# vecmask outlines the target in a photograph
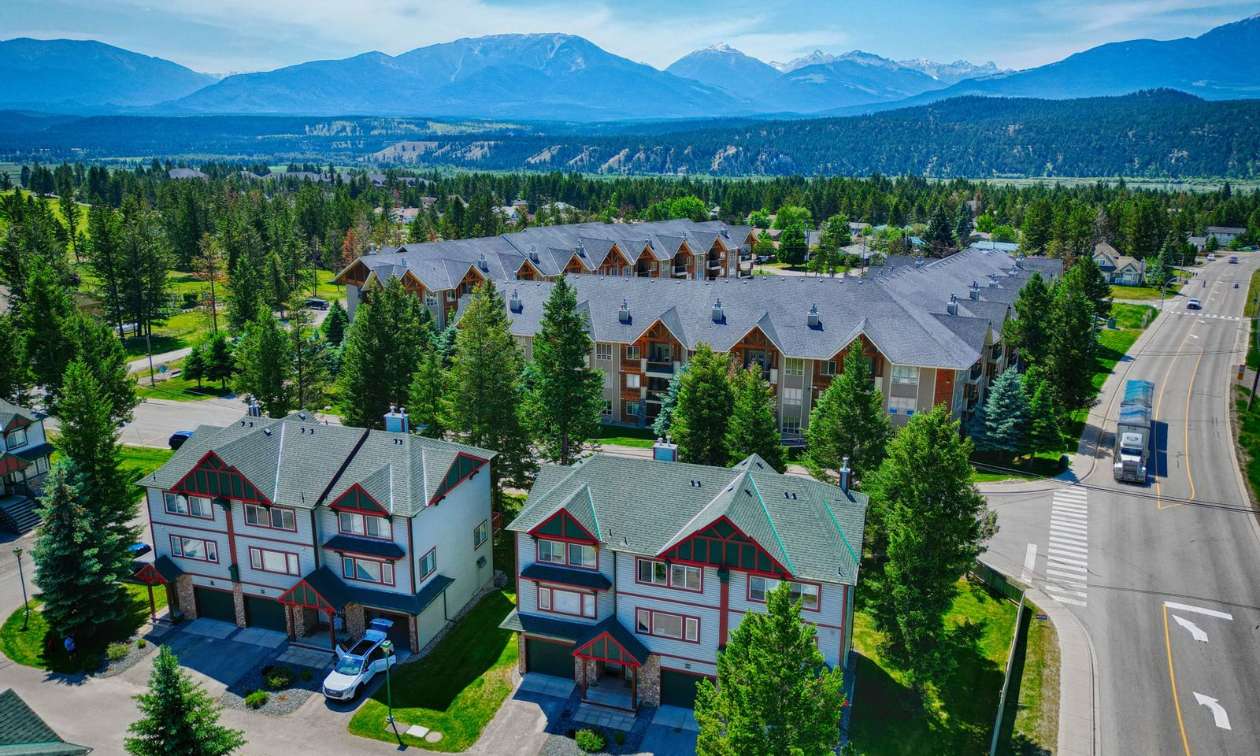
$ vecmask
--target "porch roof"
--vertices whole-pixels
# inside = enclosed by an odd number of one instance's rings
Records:
[[[566,568],[535,562],[521,570],[520,577],[526,579],[603,591],[611,589],[611,581],[604,575],[596,571]]]
[[[630,658],[620,660],[639,667],[645,663],[650,652],[643,643],[617,620],[615,616],[611,616],[593,627],[576,641],[574,655],[586,655],[608,660],[605,653],[592,653],[593,648],[603,640],[609,640],[626,653]]]

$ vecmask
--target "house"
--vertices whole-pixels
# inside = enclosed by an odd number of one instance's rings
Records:
[[[43,416],[0,399],[0,475],[3,481],[3,496],[0,500],[0,527],[22,534],[38,526],[41,521],[36,500],[50,466],[50,457],[55,448],[46,439]]]
[[[361,636],[368,622],[381,617],[393,620],[392,637],[399,649],[416,652],[428,645],[492,580],[490,485],[487,469],[493,452],[412,435],[403,410],[386,415],[386,431],[324,425],[301,411],[279,420],[259,416],[252,413],[228,427],[202,426],[162,468],[143,478],[155,560],[136,574],[145,583],[166,585],[171,608],[189,619],[202,617],[285,632],[295,642],[327,650],[340,640]]]
[[[552,280],[563,274],[595,274],[612,277],[640,277],[707,280],[729,277],[751,277],[753,265],[752,245],[756,239],[750,226],[728,226],[720,221],[673,220],[636,224],[584,223],[534,227],[498,236],[413,244],[383,249],[380,254],[361,257],[336,276],[335,281],[347,286],[347,309],[352,320],[361,296],[392,278],[401,279],[407,289],[424,300],[439,327],[445,327],[461,296],[485,280]]]
[[[1226,246],[1236,238],[1245,234],[1247,229],[1240,227],[1210,226],[1205,229],[1205,236],[1215,236],[1218,242],[1222,246]]]
[[[666,704],[693,707],[697,680],[715,677],[717,656],[747,612],[764,611],[765,594],[786,579],[801,602],[803,617],[818,628],[817,643],[828,665],[843,665],[852,647],[854,605],[867,503],[865,495],[809,479],[779,474],[755,454],[728,468],[598,455],[569,466],[543,466],[511,531],[515,534],[518,607],[500,626],[518,632],[519,671],[577,680],[585,701],[626,710]]]
[[[408,226],[415,221],[420,212],[420,208],[410,207],[403,207],[401,208],[394,208],[391,212],[391,217],[394,222],[399,225]]]
[[[1208,236],[1189,236],[1187,239],[1187,243],[1193,246],[1197,252],[1203,252],[1207,245]]]
[[[209,177],[199,170],[188,168],[173,168],[168,171],[168,177],[171,179],[206,179]]]
[[[505,225],[512,226],[518,225],[522,218],[526,213],[521,209],[513,205],[497,206],[492,209],[502,218]]]
[[[11,689],[0,691],[0,754],[7,756],[84,756],[94,749],[66,742],[50,727]]]
[[[1129,256],[1122,255],[1109,244],[1103,242],[1094,246],[1093,260],[1110,284],[1130,286],[1142,286],[1145,282],[1146,262]]]
[[[865,278],[762,276],[753,278],[677,279],[573,275],[579,309],[587,314],[593,347],[589,363],[604,375],[604,422],[645,427],[655,420],[670,382],[702,342],[732,357],[739,368],[758,367],[774,393],[780,433],[787,442],[801,442],[814,404],[842,367],[846,352],[858,347],[869,360],[893,425],[905,425],[914,414],[947,403],[957,419],[967,417],[992,381],[1015,360],[1015,349],[1002,341],[1002,330],[1021,288],[1035,270],[1051,278],[1062,268],[1059,260],[1022,258],[974,249],[942,259],[905,258],[871,270]],[[528,359],[553,282],[544,281],[499,280],[510,329]]]

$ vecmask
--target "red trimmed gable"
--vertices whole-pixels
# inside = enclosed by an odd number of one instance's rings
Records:
[[[461,451],[448,469],[428,505],[436,505],[462,483],[477,474],[483,466],[487,464],[488,460],[476,457]]]
[[[278,602],[292,606],[303,607],[328,612],[334,612],[338,610],[305,580],[301,580],[294,587],[283,593],[277,598]]]
[[[158,571],[151,562],[142,568],[134,575],[137,579],[149,585],[160,584],[165,584],[168,582]]]
[[[194,468],[170,490],[174,492],[213,497],[222,497],[251,502],[271,504],[265,495],[236,469],[222,461],[212,450],[206,453]]]
[[[12,454],[0,452],[0,475],[5,475],[25,469],[30,463]]]
[[[612,637],[610,633],[604,632],[571,653],[575,656],[582,658],[622,664],[633,667],[641,667],[643,662],[637,659]]]
[[[783,566],[752,538],[739,529],[726,516],[722,516],[705,528],[695,533],[657,556],[666,561],[705,566],[723,567],[780,578],[792,578],[792,573]]]
[[[551,540],[558,540],[591,544],[597,544],[599,540],[565,510],[560,510],[529,531],[530,535]]]
[[[389,515],[389,512],[357,483],[355,483],[329,505],[329,509],[374,515]]]
[[[3,429],[6,433],[16,428],[29,428],[32,424],[28,419],[19,414],[15,414],[7,426]]]

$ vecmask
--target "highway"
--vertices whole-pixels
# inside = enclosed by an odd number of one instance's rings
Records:
[[[1054,481],[989,487],[987,494],[1002,527],[984,558],[995,566],[1028,580],[1066,605],[1082,621],[1094,649],[1098,754],[1188,756],[1260,753],[1260,533],[1238,466],[1229,417],[1237,366],[1244,358],[1248,329],[1243,313],[1249,278],[1260,262],[1257,255],[1242,255],[1240,264],[1228,265],[1226,257],[1202,267],[1180,297],[1173,298],[1105,384],[1069,473]],[[1125,380],[1144,379],[1155,383],[1156,474],[1147,487],[1115,483],[1111,468],[1111,442]],[[1184,308],[1190,296],[1203,300],[1200,312]]]

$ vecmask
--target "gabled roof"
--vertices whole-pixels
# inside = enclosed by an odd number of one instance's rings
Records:
[[[67,743],[32,710],[14,690],[6,689],[0,693],[0,754],[12,754],[16,756],[82,756],[91,752],[91,748]]]
[[[0,429],[7,431],[16,419],[24,420],[28,424],[34,424],[39,418],[33,411],[0,399]]]

